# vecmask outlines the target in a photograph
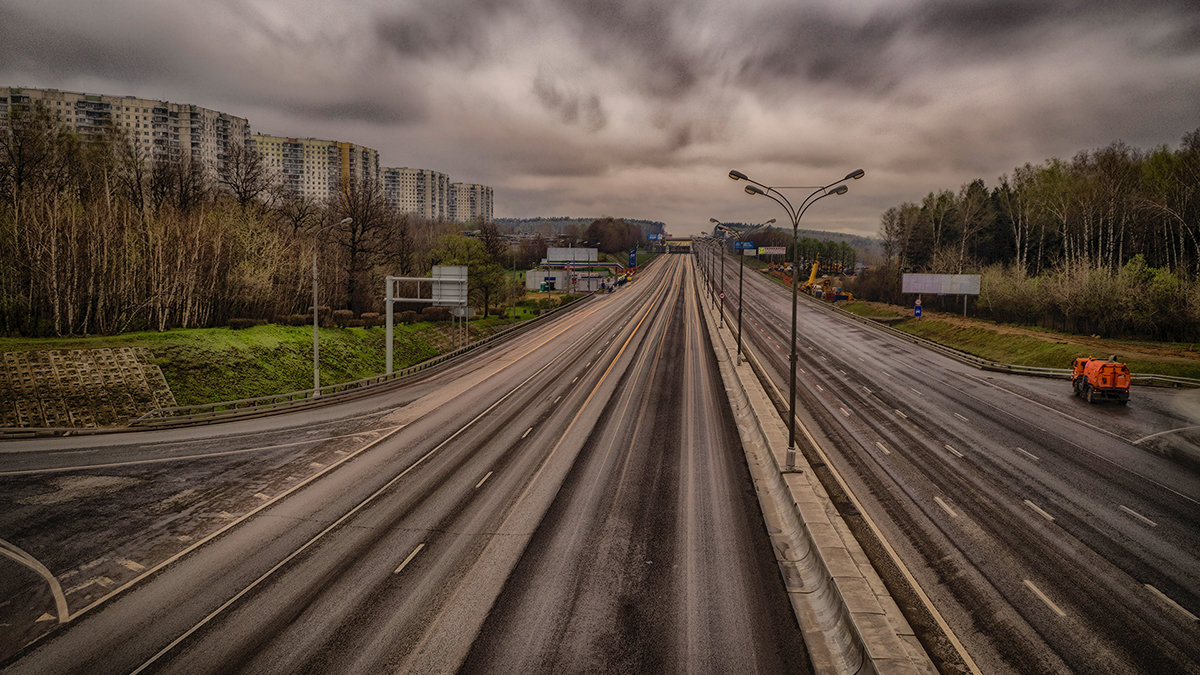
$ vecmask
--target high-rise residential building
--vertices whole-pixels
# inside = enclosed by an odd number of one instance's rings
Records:
[[[451,188],[450,177],[446,174],[426,169],[398,168],[384,168],[383,173],[383,183],[385,196],[390,204],[401,212],[414,214],[432,220],[444,221],[448,219]]]
[[[450,219],[459,222],[489,222],[493,220],[493,191],[491,187],[477,184],[453,183],[451,187],[451,198],[452,210],[450,214]]]
[[[134,150],[148,162],[189,156],[210,171],[220,171],[231,148],[237,145],[249,146],[250,128],[247,119],[194,105],[125,96],[114,96],[61,91],[54,89],[0,88],[0,128],[7,124],[10,111],[29,109],[38,104],[44,105],[66,125],[86,139],[98,139],[106,130],[111,129],[126,133],[133,143]]]
[[[374,149],[346,142],[308,138],[299,138],[254,134],[253,145],[267,167],[270,174],[284,189],[296,195],[319,201],[326,201],[335,197],[342,185],[359,184],[365,179],[377,183],[380,178],[379,153]]]

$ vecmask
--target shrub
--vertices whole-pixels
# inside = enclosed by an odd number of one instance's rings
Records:
[[[349,310],[335,310],[333,313],[333,321],[336,326],[340,328],[344,328],[347,327],[349,321],[353,319],[354,317],[353,311]]]
[[[428,307],[422,310],[422,317],[427,321],[445,321],[450,320],[451,316],[450,309],[446,307]]]
[[[368,312],[364,312],[360,317],[366,327],[380,326],[385,323],[385,318],[380,313]]]
[[[261,325],[265,324],[265,319],[237,318],[231,318],[228,322],[228,326],[230,329],[237,330],[245,329],[257,325]]]
[[[418,318],[417,312],[412,310],[406,310],[399,313],[399,321],[405,324],[412,324],[416,322]]]
[[[302,326],[311,324],[311,315],[305,314],[293,314],[286,317],[287,325],[294,326]]]
[[[360,318],[358,319],[351,319],[346,322],[346,327],[353,328],[360,328],[365,326],[365,321]]]

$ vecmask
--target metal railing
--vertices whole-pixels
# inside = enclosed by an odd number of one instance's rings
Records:
[[[590,293],[529,320],[506,328],[467,345],[386,375],[377,375],[353,381],[285,393],[234,400],[154,409],[131,421],[129,426],[142,428],[200,424],[308,408],[373,394],[389,385],[450,361],[476,350],[487,347],[531,328],[539,322],[554,316],[591,298]]]
[[[919,336],[915,336],[873,319],[857,315],[834,305],[830,305],[810,296],[804,296],[811,302],[829,312],[852,318],[857,321],[890,333],[900,338],[938,352],[966,364],[988,371],[1017,373],[1031,376],[1070,379],[1071,368],[1050,368],[1001,363],[966,353]],[[1133,374],[1130,381],[1134,384],[1148,386],[1177,387],[1200,387],[1200,379],[1152,374]]]

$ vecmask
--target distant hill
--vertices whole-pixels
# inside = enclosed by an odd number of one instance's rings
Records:
[[[581,231],[600,218],[543,217],[535,218],[498,218],[494,221],[499,228],[510,228],[517,233],[540,233],[544,235],[551,235],[562,234],[572,225],[576,226]],[[665,223],[656,221],[628,218],[619,218],[628,223],[639,226],[644,234],[656,234],[665,232]]]
[[[536,218],[497,218],[494,222],[502,229],[511,228],[513,232],[534,234],[555,235],[564,233],[572,224],[582,231],[598,218],[544,217]],[[800,229],[798,233],[798,237],[847,243],[855,249],[860,259],[882,258],[883,253],[881,242],[875,238],[843,233]],[[624,221],[639,226],[645,234],[666,233],[665,223],[641,219],[623,218]],[[733,228],[751,227],[756,224],[729,223]]]

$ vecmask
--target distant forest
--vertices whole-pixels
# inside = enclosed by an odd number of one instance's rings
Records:
[[[1026,164],[1001,177],[990,190],[980,178],[958,187],[930,192],[919,203],[907,202],[885,210],[881,218],[880,236],[887,264],[861,279],[856,286],[858,295],[891,302],[911,302],[899,293],[902,272],[981,273],[984,277],[976,311],[991,318],[1103,335],[1189,341],[1200,335],[1200,129],[1186,134],[1179,149],[1160,147],[1145,152],[1118,141],[1097,150],[1079,152],[1071,160],[1049,159],[1040,164]]]

